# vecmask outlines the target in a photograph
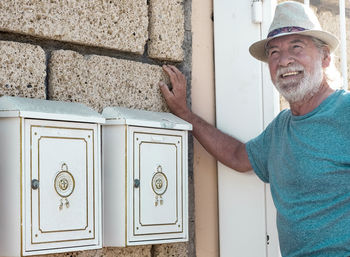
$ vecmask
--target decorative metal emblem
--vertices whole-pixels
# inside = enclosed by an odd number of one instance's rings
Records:
[[[166,192],[168,185],[168,181],[166,175],[162,172],[162,168],[161,165],[158,165],[157,170],[157,172],[153,175],[152,180],[152,188],[155,194],[156,194],[155,199],[155,206],[159,206],[158,205],[159,202],[161,206],[163,204],[163,200],[162,195]]]
[[[75,183],[74,178],[70,172],[68,170],[68,165],[64,162],[61,167],[61,171],[56,175],[54,183],[55,190],[60,197],[61,197],[60,201],[59,210],[62,210],[65,202],[66,209],[67,208],[69,208],[70,204],[68,200],[68,198],[73,192],[75,187]]]

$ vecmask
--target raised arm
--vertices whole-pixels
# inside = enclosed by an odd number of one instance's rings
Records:
[[[192,112],[191,112],[186,103],[186,78],[175,66],[169,65],[164,65],[163,68],[168,75],[173,88],[170,91],[169,87],[163,82],[159,83],[161,91],[171,111],[179,117],[191,123],[193,127],[192,133],[208,152],[214,156],[218,160],[229,167],[241,172],[251,170],[251,167],[246,150],[245,144],[226,134],[217,129]]]

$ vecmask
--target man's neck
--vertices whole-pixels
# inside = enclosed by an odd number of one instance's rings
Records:
[[[310,97],[306,97],[301,101],[293,103],[290,103],[290,108],[293,115],[297,116],[301,116],[306,114],[312,111],[318,107],[326,98],[334,92],[335,91],[331,88],[329,86],[325,81],[321,86],[318,92]]]

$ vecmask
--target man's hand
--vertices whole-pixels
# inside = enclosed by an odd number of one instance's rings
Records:
[[[159,82],[160,89],[171,111],[179,117],[191,123],[193,127],[192,133],[204,147],[209,152],[218,160],[224,164],[238,171],[244,172],[250,170],[251,168],[245,148],[245,144],[223,133],[190,111],[186,103],[186,78],[177,68],[171,65],[164,65],[163,68],[169,77],[172,85],[171,91],[164,82]]]
[[[186,78],[175,66],[169,65],[163,65],[163,69],[169,76],[172,87],[171,89],[163,82],[159,82],[160,89],[171,111],[177,116],[188,121],[188,117],[190,113],[190,111],[186,103]]]

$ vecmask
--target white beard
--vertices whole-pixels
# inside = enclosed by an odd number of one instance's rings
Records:
[[[310,73],[306,72],[303,66],[297,63],[294,63],[289,66],[285,68],[279,68],[276,75],[275,80],[275,86],[282,96],[283,95],[288,102],[291,103],[299,102],[303,100],[309,99],[319,91],[323,78],[322,61],[320,56],[315,62],[312,70]],[[301,79],[294,79],[287,82],[283,81],[280,77],[281,74],[294,71],[303,71],[304,75]]]

